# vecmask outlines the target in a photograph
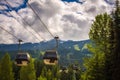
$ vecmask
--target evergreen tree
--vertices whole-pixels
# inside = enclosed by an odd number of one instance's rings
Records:
[[[60,77],[59,69],[60,71],[60,69],[58,65],[54,65],[53,67],[52,65],[52,71],[51,69],[53,77],[57,79],[58,80]]]
[[[106,62],[110,62],[108,64],[110,65],[111,58],[107,57],[110,56],[111,56],[112,52],[111,54],[111,45],[110,40],[111,42],[110,36],[111,38],[112,24],[112,19],[106,12],[105,14],[101,14],[97,16],[96,17],[94,23],[92,25],[89,35],[90,39],[93,43],[92,44],[89,48],[89,49],[93,54],[93,56],[91,58],[87,59],[85,65],[86,69],[87,69],[82,77],[83,78],[85,79],[83,80],[105,80],[108,75],[107,76],[103,73],[107,72],[105,70],[105,64]],[[106,67],[106,70],[108,70],[109,66],[107,69]]]
[[[92,53],[92,57],[88,58],[85,58],[84,63],[85,61],[84,65],[86,69],[87,70],[83,73],[85,74],[82,74],[81,78],[82,76],[82,80],[105,80],[104,71],[104,52],[103,54],[100,50],[99,52],[99,48],[95,48],[89,47],[89,49],[93,54]]]
[[[13,69],[14,75],[14,79],[17,80],[20,78],[20,73],[19,75],[20,69],[22,67],[18,66],[16,66],[13,62]]]
[[[46,66],[44,66],[41,73],[41,77],[46,77],[47,76],[47,72],[46,74],[47,70]]]
[[[34,64],[32,60],[32,58],[30,62],[27,66],[23,66],[20,71],[20,80],[36,80],[35,69],[34,68]]]
[[[76,77],[75,72],[74,70],[72,76],[71,74],[72,78],[71,80],[76,80]]]
[[[2,58],[0,65],[1,65],[0,68],[0,80],[14,80],[14,75],[12,69],[12,63],[10,59],[10,56],[8,54],[4,54],[6,55]]]
[[[52,73],[50,69],[48,69],[46,76],[47,80],[53,80],[53,78],[54,78]]]
[[[81,78],[81,70],[77,70],[79,71],[76,71],[75,76],[76,76],[76,80],[80,80]]]
[[[61,72],[60,80],[69,80],[68,75],[69,74],[64,71]]]
[[[41,76],[37,79],[40,80],[48,80],[44,77]]]
[[[120,4],[119,0],[116,0],[116,9],[114,13],[113,11],[113,18],[114,22],[113,20],[114,24],[114,34],[115,32],[114,36],[115,44],[114,42],[115,45],[113,53],[114,53],[113,56],[113,67],[112,74],[113,72],[112,76],[112,80],[119,80],[120,78],[120,63],[119,65],[120,59]]]
[[[68,71],[68,80],[74,80],[76,78],[74,72],[72,68],[73,65],[70,65]]]
[[[59,80],[60,80],[60,74],[59,69],[56,74],[56,79]]]
[[[0,76],[1,74],[1,61],[0,63]]]
[[[41,73],[44,66],[43,62],[39,60],[35,60],[34,65],[35,65],[36,75],[37,79],[39,77]]]

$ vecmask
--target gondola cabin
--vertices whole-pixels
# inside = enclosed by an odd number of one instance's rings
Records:
[[[61,66],[61,70],[60,68],[59,72],[63,72],[68,73],[68,70],[66,66]]]
[[[80,70],[78,66],[74,65],[73,68],[74,71],[76,71]]]
[[[18,66],[27,66],[30,61],[30,55],[27,53],[18,53],[15,60],[15,64]]]
[[[43,57],[43,60],[46,65],[56,65],[58,63],[58,59],[57,52],[56,50],[50,50],[46,51]]]

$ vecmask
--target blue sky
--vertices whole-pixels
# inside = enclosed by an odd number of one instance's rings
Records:
[[[83,4],[84,2],[85,1],[77,0],[63,0],[61,1],[68,2],[75,2]],[[105,2],[111,5],[115,4],[114,3],[114,1],[112,0],[104,0]]]
[[[79,0],[63,0],[61,1],[70,2],[74,2],[81,3],[82,5],[83,2]]]
[[[27,4],[28,0],[23,0],[23,2],[18,5],[20,6],[12,6],[8,4],[7,5],[5,1],[5,3],[1,2],[0,1],[0,6],[5,7],[7,8],[5,9],[0,9],[0,14],[5,14],[6,16],[6,12],[9,12],[14,11],[18,12],[20,9],[28,7],[27,6]],[[73,2],[82,3],[80,4],[84,3],[79,0],[62,0],[60,1],[67,2]],[[8,2],[9,2],[9,1],[8,0]],[[14,2],[14,4],[15,4],[15,3]],[[17,3],[16,2],[16,4],[17,4]]]
[[[113,5],[114,5],[115,2],[111,0],[105,0],[108,4]]]
[[[5,3],[1,2],[0,1],[0,6],[3,7],[7,7],[4,9],[0,9],[0,14],[3,14],[7,16],[9,15],[5,12],[17,11],[15,12],[17,12],[21,9],[28,7],[27,6],[27,4],[28,0],[24,0],[20,3],[19,4],[18,6],[12,6],[8,4],[7,5],[5,1]],[[82,4],[86,1],[76,0],[62,0],[60,1],[71,3],[69,2],[74,2]],[[111,0],[104,0],[105,2],[111,5],[113,5],[115,3]],[[13,4],[17,4],[19,3],[15,3]],[[9,3],[9,0],[8,1]]]
[[[79,0],[63,0],[61,1],[72,2],[79,2]]]
[[[17,6],[13,6],[6,3],[8,2],[1,1],[0,4],[1,7],[5,7],[5,9],[0,9],[0,14],[5,14],[3,13],[14,11],[18,12],[20,9],[28,7],[27,6],[27,4],[28,0],[24,0],[20,3],[15,2],[14,4],[20,4]],[[8,3],[11,3],[9,0]]]

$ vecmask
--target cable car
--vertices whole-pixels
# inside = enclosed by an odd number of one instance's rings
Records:
[[[61,70],[60,68],[59,72],[63,72],[68,73],[68,70],[66,66],[61,66]]]
[[[30,61],[30,55],[26,52],[22,52],[20,49],[21,42],[24,42],[20,39],[17,41],[19,42],[18,47],[18,51],[19,49],[17,56],[16,54],[15,64],[18,66],[27,66]]]
[[[43,57],[43,60],[46,65],[56,65],[58,62],[58,54],[56,49],[58,48],[58,41],[59,37],[57,36],[54,37],[54,38],[56,41],[56,45],[54,49],[48,50],[46,51]]]
[[[66,66],[62,66],[61,68],[63,71],[68,69],[67,68]]]
[[[78,66],[77,65],[73,65],[73,70],[77,71],[80,70]]]
[[[30,61],[30,55],[29,54],[25,52],[23,53],[24,52],[19,52],[16,57],[15,62],[16,65],[19,66],[27,66]]]
[[[56,65],[58,62],[58,58],[57,54],[58,54],[56,50],[47,50],[44,55],[43,58],[44,63],[47,65]]]

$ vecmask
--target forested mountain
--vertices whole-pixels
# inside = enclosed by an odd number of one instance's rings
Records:
[[[89,35],[90,40],[80,41],[59,41],[58,53],[59,55],[59,64],[53,65],[49,65],[44,62],[43,62],[42,58],[45,51],[54,48],[56,44],[54,40],[38,43],[26,43],[21,45],[21,50],[29,52],[31,54],[32,58],[28,57],[26,66],[21,65],[21,66],[14,64],[14,60],[15,56],[18,52],[18,45],[16,44],[8,44],[10,45],[2,44],[0,46],[0,57],[2,57],[0,60],[0,80],[120,80],[120,63],[119,65],[120,59],[120,13],[120,9],[119,0],[116,0],[116,10],[109,14],[106,13],[97,15],[94,20],[90,30]],[[51,62],[55,59],[53,58],[48,61]],[[5,55],[4,56],[5,53],[9,53]],[[84,64],[83,61],[83,57],[84,59]]]
[[[27,43],[21,44],[21,49],[24,50],[33,50],[37,49],[41,50],[45,50],[54,48],[54,47],[56,43],[54,40],[49,40],[51,41],[45,41],[47,42],[43,41],[39,43]],[[90,40],[76,41],[68,40],[70,41],[64,41],[60,40],[59,43],[58,51],[61,47],[63,48],[67,48],[68,50],[71,46],[71,49],[73,46],[73,49],[75,45],[78,45],[81,49],[84,45],[85,44],[90,42]],[[14,51],[18,50],[18,44],[0,44],[0,51]]]
[[[87,44],[91,43],[90,42],[90,40],[77,41],[73,41],[69,40],[70,41],[65,41],[59,40],[59,45],[57,51],[58,49],[59,59],[60,64],[63,64],[68,65],[66,64],[74,62],[76,61],[81,63],[83,58],[83,57],[88,56],[90,56],[90,52],[87,49]],[[33,58],[37,58],[42,59],[42,54],[43,56],[42,52],[43,54],[46,50],[53,49],[56,44],[55,40],[51,40],[49,41],[37,43],[26,43],[21,45],[21,50],[24,51],[29,52]],[[12,59],[14,59],[16,54],[18,51],[18,44],[0,44],[0,54],[1,52],[0,57],[2,57],[5,53],[9,53],[10,54]]]

